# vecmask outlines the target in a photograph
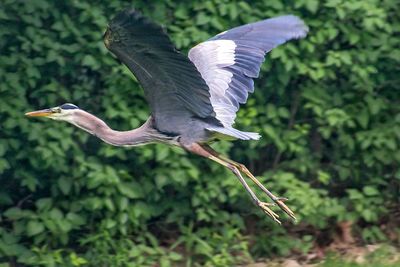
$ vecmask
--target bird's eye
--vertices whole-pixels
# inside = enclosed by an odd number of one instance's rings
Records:
[[[56,108],[52,108],[51,111],[54,113],[61,113],[62,109],[61,111],[61,108],[57,107]]]

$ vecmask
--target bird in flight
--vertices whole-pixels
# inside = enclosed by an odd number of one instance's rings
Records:
[[[136,146],[151,143],[160,143],[180,147],[187,151],[212,160],[230,169],[237,177],[251,197],[252,201],[276,222],[280,223],[279,216],[270,207],[276,204],[288,215],[295,220],[295,215],[285,203],[286,198],[277,197],[261,184],[258,180],[245,166],[219,154],[209,146],[210,142],[223,139],[259,140],[259,133],[241,131],[233,127],[234,122],[239,106],[247,101],[248,95],[254,91],[253,79],[258,77],[265,54],[275,47],[289,40],[306,37],[308,29],[302,20],[292,15],[281,16],[237,27],[221,33],[197,45],[190,50],[187,56],[177,51],[163,28],[152,22],[134,9],[130,9],[119,12],[110,23],[104,35],[105,46],[132,71],[142,86],[152,114],[141,127],[127,131],[112,130],[104,121],[70,103],[55,107],[26,113],[30,117],[47,117],[55,120],[66,121],[94,135],[109,144],[116,146]],[[261,201],[252,190],[242,174],[253,182],[274,202],[272,203]]]

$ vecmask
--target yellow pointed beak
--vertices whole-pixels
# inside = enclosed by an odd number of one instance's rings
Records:
[[[52,114],[53,112],[52,113],[51,109],[45,109],[41,110],[35,111],[25,113],[25,116],[32,117],[46,117]]]

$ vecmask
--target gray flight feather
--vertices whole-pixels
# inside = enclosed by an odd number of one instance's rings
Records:
[[[162,28],[144,17],[133,9],[129,9],[121,12],[112,20],[104,36],[104,40],[106,47],[122,61],[135,75],[143,87],[146,99],[149,103],[156,126],[159,130],[173,133],[177,126],[172,124],[170,120],[183,121],[191,116],[202,118],[214,117],[215,113],[211,104],[209,88],[192,62],[184,55],[177,51]]]
[[[284,43],[289,40],[305,37],[309,29],[300,18],[292,15],[286,15],[257,22],[237,27],[222,33],[196,46],[189,51],[189,59],[194,63],[209,87],[211,96],[211,103],[216,114],[216,118],[224,125],[224,128],[230,128],[234,122],[240,104],[246,103],[249,93],[254,92],[254,84],[253,79],[258,77],[261,65],[264,60],[265,54],[277,46]],[[209,130],[218,131],[219,127],[213,127]],[[248,138],[253,139],[257,136],[254,134]],[[236,135],[239,139],[244,137]]]

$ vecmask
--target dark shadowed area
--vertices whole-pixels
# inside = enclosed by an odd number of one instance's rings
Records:
[[[2,0],[0,8],[0,266],[196,266],[339,266],[398,266],[400,238],[400,33],[400,13],[398,1],[357,0],[235,1],[208,0],[204,1],[57,1],[44,0],[22,1]],[[282,226],[278,225],[253,204],[235,176],[222,166],[179,149],[157,144],[134,148],[113,147],[66,123],[37,118],[27,119],[24,112],[71,103],[101,118],[116,130],[129,130],[145,123],[150,111],[143,92],[135,78],[103,45],[103,35],[110,20],[120,11],[133,6],[155,22],[163,25],[177,48],[185,54],[195,45],[233,27],[281,15],[293,14],[301,18],[309,27],[308,37],[278,47],[268,54],[246,105],[241,106],[234,127],[243,131],[260,133],[263,137],[257,141],[225,141],[212,144],[213,148],[246,165],[264,185],[278,195],[288,197],[287,203],[299,219],[295,224],[281,212]],[[253,187],[261,199],[268,200],[257,188]]]

